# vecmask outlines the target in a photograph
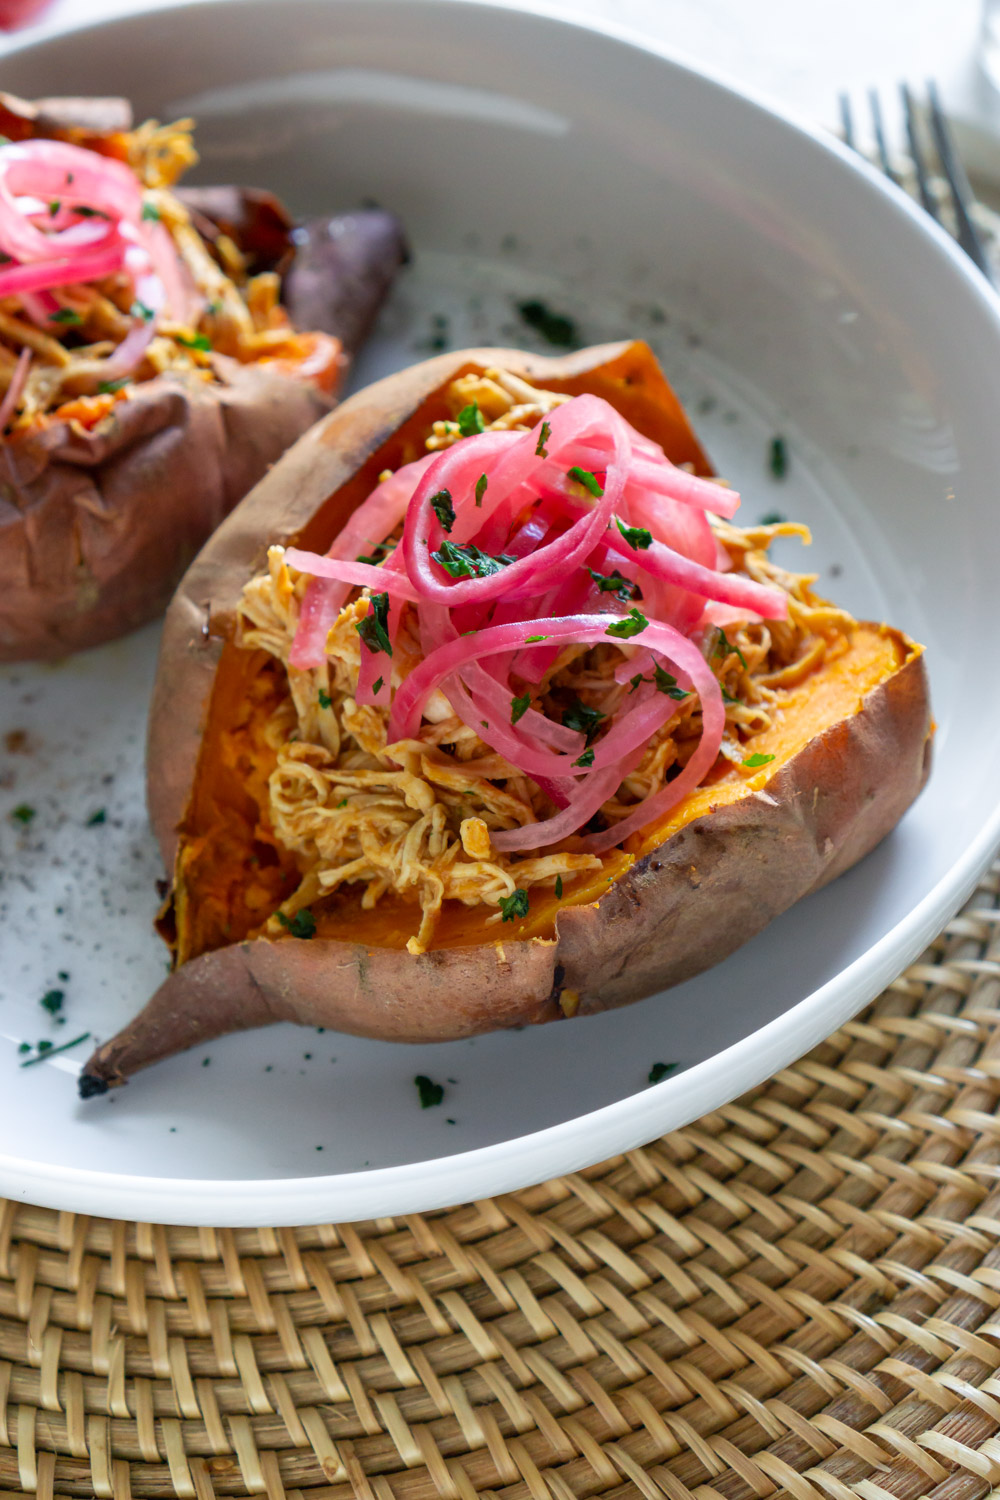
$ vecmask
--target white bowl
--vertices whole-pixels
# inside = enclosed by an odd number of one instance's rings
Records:
[[[926,642],[939,730],[931,785],[894,834],[860,868],[792,911],[724,965],[676,991],[597,1019],[439,1047],[403,1048],[284,1028],[229,1039],[157,1067],[108,1099],[77,1105],[73,1079],[85,1047],[22,1072],[16,1046],[41,1036],[110,1035],[143,1000],[162,974],[163,954],[149,930],[158,865],[141,808],[141,737],[156,631],[53,668],[3,674],[3,729],[26,727],[39,744],[33,757],[4,755],[0,785],[2,1065],[0,1192],[60,1208],[153,1220],[216,1224],[282,1224],[417,1211],[521,1186],[628,1149],[725,1102],[788,1063],[845,1021],[915,957],[974,886],[998,840],[1000,697],[994,685],[995,561],[1000,555],[1000,320],[995,299],[943,232],[840,147],[708,78],[618,35],[533,14],[444,0],[229,0],[142,14],[15,49],[0,62],[0,86],[23,93],[128,92],[141,113],[198,115],[203,179],[229,177],[274,186],[302,211],[374,198],[403,214],[418,255],[358,373],[362,379],[416,357],[446,321],[453,343],[531,341],[515,303],[535,294],[577,317],[582,341],[640,332],[656,345],[719,466],[743,491],[749,516],[777,507],[814,525],[814,565],[837,598],[863,616],[889,619]],[[420,1072],[448,1084],[445,1105],[421,1112],[412,1080]],[[779,483],[767,474],[767,443],[779,431],[789,444],[790,475]],[[53,985],[66,989],[66,1027],[51,1026],[37,999]],[[682,1070],[653,1088],[645,1080],[653,1062],[679,1061]],[[39,812],[23,833],[5,814],[25,800]],[[107,822],[85,826],[101,805]]]

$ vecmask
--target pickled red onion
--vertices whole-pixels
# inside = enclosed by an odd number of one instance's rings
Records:
[[[672,466],[658,446],[631,428],[607,402],[590,395],[574,398],[546,415],[544,432],[483,432],[416,460],[381,482],[336,537],[326,558],[293,547],[284,554],[288,565],[310,576],[290,657],[292,666],[305,669],[326,662],[326,634],[354,587],[389,596],[387,626],[394,641],[404,610],[411,609],[424,660],[393,688],[388,660],[362,648],[357,701],[389,703],[389,744],[419,738],[426,701],[438,690],[447,697],[453,712],[516,771],[533,779],[557,809],[548,819],[491,834],[496,850],[542,849],[580,832],[642,758],[650,738],[677,714],[676,698],[648,673],[664,662],[683,693],[697,694],[701,711],[701,737],[684,767],[661,789],[604,832],[582,836],[581,847],[601,853],[666,813],[703,779],[718,757],[726,718],[719,682],[703,653],[701,635],[715,615],[744,620],[787,617],[787,596],[736,571],[709,524],[707,512],[732,516],[739,495]],[[550,720],[531,703],[531,687],[543,681],[565,646],[621,648],[617,684],[639,677],[592,737]],[[358,553],[387,543],[402,523],[402,538],[382,563],[358,562]]]

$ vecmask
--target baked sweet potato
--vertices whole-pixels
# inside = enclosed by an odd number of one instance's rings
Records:
[[[303,877],[304,860],[277,837],[273,799],[279,755],[287,752],[317,774],[337,757],[296,740],[288,680],[301,698],[310,674],[285,668],[248,620],[250,579],[266,580],[268,543],[326,550],[382,474],[416,458],[430,431],[448,441],[457,407],[474,389],[487,404],[497,376],[525,400],[524,382],[544,390],[550,402],[581,393],[598,394],[675,462],[704,477],[712,470],[648,348],[636,344],[600,347],[558,360],[493,349],[442,355],[361,391],[305,435],[216,532],[185,578],[168,612],[149,728],[148,793],[152,823],[174,883],[161,923],[177,966],[142,1012],[88,1061],[80,1082],[84,1098],[123,1082],[144,1066],[222,1034],[286,1019],[394,1041],[437,1041],[601,1011],[676,984],[724,958],[802,896],[848,869],[887,835],[920,790],[928,773],[931,729],[921,648],[888,626],[859,623],[815,598],[806,579],[791,581],[796,628],[767,623],[731,631],[716,673],[732,689],[730,752],[669,812],[589,861],[565,852],[566,876],[542,875],[522,910],[498,899],[440,902],[429,942],[416,944],[414,892],[374,890],[362,880],[340,879],[306,908],[292,894]],[[767,544],[781,525],[740,531],[713,522],[733,568],[764,575]],[[440,739],[463,732],[457,719],[446,721],[423,769],[430,780],[459,751]],[[329,821],[357,790],[347,769],[343,802],[328,800],[321,810]],[[692,700],[674,685],[679,715]],[[271,577],[280,576],[281,558],[272,553]]]
[[[141,221],[127,227],[133,236],[147,233],[157,275],[166,256],[177,260],[163,312],[142,302],[142,276],[123,267],[86,283],[57,286],[23,298],[5,295],[6,265],[0,273],[0,390],[17,400],[4,402],[0,443],[0,661],[57,658],[122,635],[161,613],[180,577],[212,530],[295,439],[332,406],[350,363],[407,252],[399,226],[389,213],[362,212],[320,221],[343,247],[343,266],[332,265],[313,251],[316,229],[298,251],[293,223],[274,195],[227,187],[173,193],[170,184],[194,155],[185,129],[132,128],[129,106],[122,100],[44,100],[35,104],[0,95],[0,129],[14,141],[0,156],[45,142],[132,169],[143,192]],[[87,205],[68,206],[83,173],[66,157],[65,192],[29,221],[33,229],[49,218],[78,232],[109,217]],[[119,353],[138,324],[152,319],[149,346],[125,369]],[[306,325],[280,299],[304,281],[312,288]],[[22,370],[19,354],[30,351],[30,365]],[[56,170],[54,161],[27,170]]]

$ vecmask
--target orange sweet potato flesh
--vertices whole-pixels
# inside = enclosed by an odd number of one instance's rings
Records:
[[[394,1041],[437,1041],[590,1013],[628,1003],[690,977],[726,956],[794,902],[849,868],[886,835],[916,796],[928,773],[931,725],[921,649],[892,628],[863,623],[827,662],[790,691],[775,725],[754,738],[754,750],[776,758],[758,771],[724,767],[665,818],[605,857],[602,870],[567,883],[562,901],[536,891],[526,920],[497,928],[484,908],[447,908],[431,951],[416,958],[404,950],[414,925],[413,907],[388,898],[366,913],[351,886],[314,909],[318,930],[311,940],[260,937],[258,928],[297,882],[296,867],[268,833],[265,793],[270,764],[260,729],[282,690],[282,674],[266,656],[233,645],[234,611],[244,582],[260,568],[273,541],[326,547],[382,469],[416,456],[430,421],[444,413],[444,389],[457,374],[498,363],[550,388],[601,393],[676,460],[712,471],[648,348],[634,344],[599,348],[556,360],[491,349],[440,356],[360,393],[303,437],[220,529],[185,578],[168,614],[150,724],[149,801],[153,825],[176,880],[167,923],[180,963],[140,1014],[89,1060],[80,1087],[85,1096],[121,1083],[141,1067],[222,1034],[286,1019]]]

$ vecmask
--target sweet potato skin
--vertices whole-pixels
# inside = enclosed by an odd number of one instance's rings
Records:
[[[849,868],[887,834],[922,788],[929,769],[930,717],[923,657],[907,653],[905,638],[892,631],[905,664],[865,697],[858,710],[813,738],[768,780],[765,792],[753,791],[691,822],[639,861],[594,904],[560,909],[553,938],[516,940],[498,929],[494,940],[474,946],[431,951],[421,957],[344,941],[258,938],[203,954],[173,972],[138,1016],[88,1061],[81,1086],[86,1095],[122,1083],[143,1066],[220,1035],[285,1019],[398,1042],[443,1041],[617,1007],[683,981],[722,960],[800,898]],[[614,360],[624,346],[611,346],[555,361],[490,350],[443,356],[362,392],[303,438],[221,529],[190,571],[169,610],[150,723],[149,796],[153,826],[169,866],[176,852],[177,830],[190,796],[209,697],[226,631],[243,582],[262,564],[268,543],[295,538],[319,506],[429,393],[465,364],[501,363],[545,381]]]
[[[0,661],[57,658],[120,636],[162,613],[177,581],[212,530],[302,431],[329,409],[329,399],[309,383],[217,357],[218,384],[168,374],[137,387],[91,430],[60,419],[0,445]]]
[[[214,355],[215,381],[171,373],[132,386],[92,428],[54,417],[0,441],[0,662],[55,659],[115,639],[161,614],[192,558],[221,520],[307,428],[332,408],[334,397],[311,382],[263,364],[247,365]],[[298,267],[286,211],[271,194],[226,187],[189,190],[187,196],[203,216],[217,209],[232,216],[225,226],[237,236],[246,230],[251,258],[269,266],[267,245],[292,277],[311,277],[310,330],[340,339],[338,387],[407,253],[400,225],[389,212],[373,211],[318,220],[330,242],[344,247],[340,262],[319,265],[309,244]],[[31,102],[0,94],[0,124],[17,138],[57,135],[99,151],[121,154],[132,117],[127,101],[116,99],[50,99]]]

